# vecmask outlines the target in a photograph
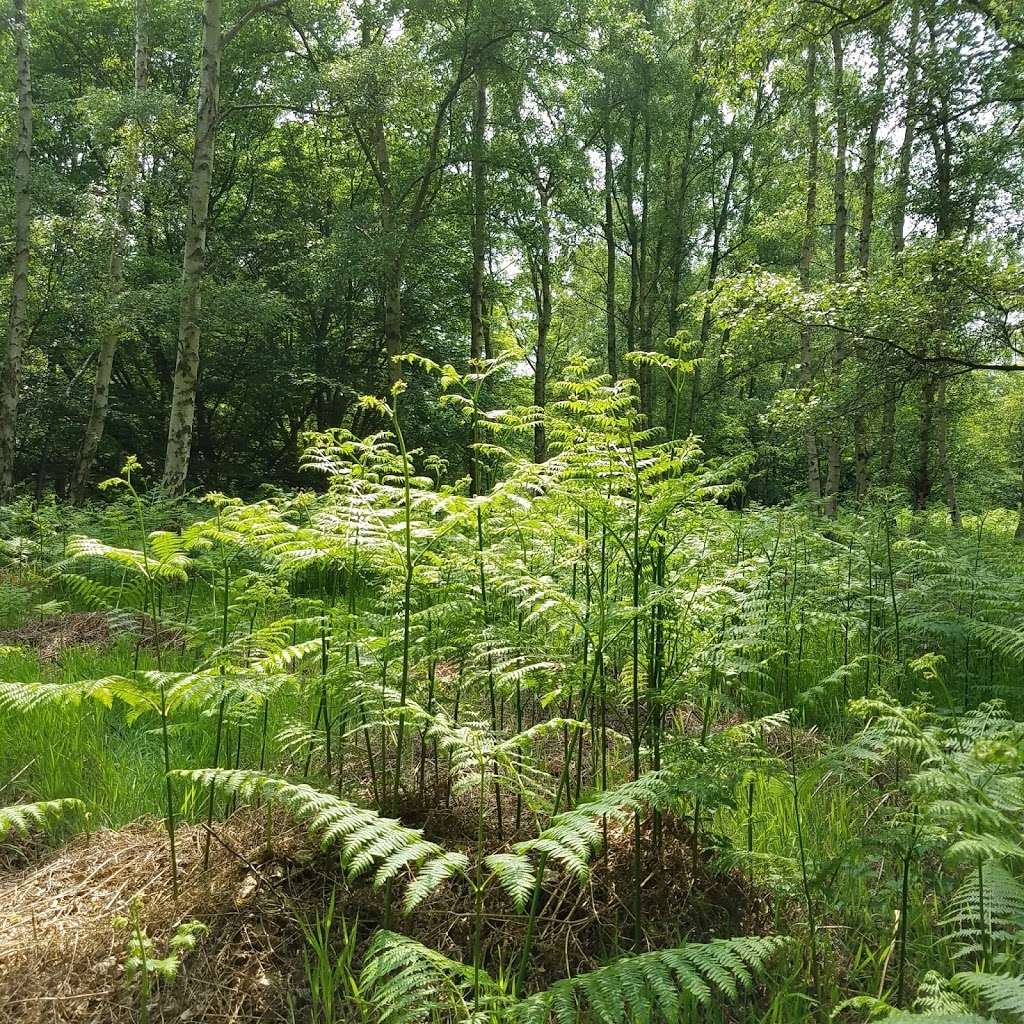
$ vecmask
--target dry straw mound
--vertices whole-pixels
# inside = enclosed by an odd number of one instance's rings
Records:
[[[168,938],[182,921],[198,918],[211,930],[185,962],[177,979],[163,990],[152,1006],[152,1021],[272,1021],[285,1019],[287,994],[296,981],[290,975],[301,962],[294,919],[280,888],[301,883],[302,866],[310,863],[310,853],[294,834],[276,832],[272,854],[263,845],[264,816],[259,812],[241,811],[217,829],[208,872],[202,868],[204,829],[183,825],[177,834],[182,887],[177,906],[171,897],[166,835],[159,823],[140,824],[117,832],[105,831],[82,836],[44,862],[0,878],[0,1020],[7,1024],[69,1022],[127,1022],[136,1020],[135,988],[124,979],[125,932],[114,925],[114,918],[126,914],[136,895],[142,899],[142,921],[163,956]]]

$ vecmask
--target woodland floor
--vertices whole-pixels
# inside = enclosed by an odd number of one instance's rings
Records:
[[[82,835],[58,850],[31,843],[8,849],[0,863],[0,1020],[14,1024],[130,1022],[137,1019],[135,993],[122,976],[126,933],[113,922],[139,897],[145,929],[160,948],[181,921],[196,919],[210,927],[176,979],[153,1002],[151,1020],[231,1022],[306,1020],[307,997],[300,918],[313,919],[336,889],[339,907],[365,940],[381,920],[382,895],[364,882],[346,884],[333,857],[323,854],[296,828],[275,814],[271,847],[266,846],[266,812],[244,807],[214,826],[208,871],[203,870],[204,825],[182,825],[177,832],[181,892],[176,905],[171,896],[166,834],[161,821],[143,822],[121,830]],[[559,978],[589,969],[616,951],[616,943],[627,934],[632,866],[632,835],[612,830],[607,855],[597,861],[587,882],[549,875],[532,962],[530,988],[542,988]],[[665,945],[684,933],[693,939],[768,931],[770,916],[769,896],[734,872],[715,873],[703,861],[694,877],[688,831],[677,821],[663,822],[661,883],[648,874],[643,892],[646,945]],[[464,886],[452,885],[400,923],[401,930],[461,960],[469,957],[471,898]],[[490,964],[506,963],[522,942],[523,920],[497,897],[486,909],[486,954]],[[452,846],[468,843],[469,807],[427,812],[410,806],[401,817]]]

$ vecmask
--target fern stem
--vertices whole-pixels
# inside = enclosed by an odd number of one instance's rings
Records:
[[[910,868],[915,844],[918,810],[916,803],[913,809],[913,817],[911,835],[902,857],[902,865],[899,936],[899,950],[897,974],[897,1006],[901,1008],[905,1007],[906,989],[907,936],[908,929],[909,889]]]
[[[801,880],[807,912],[812,980],[815,993],[817,1014],[820,1019],[824,1013],[823,995],[819,962],[818,959],[817,924],[810,884],[803,829],[796,761],[796,756],[792,716],[789,717],[789,747],[790,773],[801,874]]]
[[[406,720],[405,709],[407,703],[410,672],[411,608],[413,573],[411,507],[412,503],[410,458],[406,445],[398,413],[398,399],[397,394],[392,399],[391,416],[402,459],[404,575],[403,589],[402,661],[400,691],[400,709],[396,734],[395,764],[392,801],[393,812],[397,815],[399,809],[402,761]]]
[[[207,829],[204,844],[203,870],[208,871],[214,809],[215,785],[212,781],[208,787],[207,806]],[[217,768],[219,763],[226,698],[226,694],[222,693],[218,706],[215,734],[215,744],[212,767]]]
[[[167,813],[166,826],[168,835],[172,890],[172,898],[177,904],[178,896],[178,874],[176,850],[175,823],[173,788],[171,772],[168,728],[167,723],[166,692],[165,683],[161,680],[160,689],[160,703],[161,733],[165,774],[166,804]]]

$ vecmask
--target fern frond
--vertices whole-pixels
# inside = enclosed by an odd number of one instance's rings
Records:
[[[371,941],[359,979],[359,987],[368,1001],[376,1024],[422,1024],[433,1019],[464,1021],[471,1017],[470,991],[475,979],[477,985],[493,1003],[496,990],[494,982],[482,971],[475,975],[472,967],[451,959],[407,936],[381,929]]]
[[[206,768],[176,771],[174,775],[205,787],[213,786],[243,798],[262,797],[280,804],[319,837],[323,846],[338,846],[342,864],[351,878],[360,876],[376,865],[373,884],[378,887],[395,878],[403,868],[410,867],[425,875],[426,881],[416,890],[420,900],[436,889],[440,883],[466,866],[465,855],[445,852],[438,844],[424,839],[422,830],[409,828],[398,821],[307,785],[294,783],[256,771]]]
[[[1018,1022],[1024,1020],[1024,977],[978,972],[964,972],[956,974],[952,980],[957,988],[978,996],[991,1012],[1007,1015]]]
[[[622,959],[592,972],[557,982],[549,989],[521,1000],[510,1012],[510,1018],[523,1024],[546,1024],[553,1017],[558,1021],[573,1021],[591,1014],[603,1024],[626,1024],[636,1020],[680,1019],[680,993],[694,1004],[706,1006],[724,999],[734,1000],[751,986],[754,976],[766,968],[771,957],[789,941],[780,935],[715,940],[705,944],[688,944],[674,949],[660,950]]]
[[[512,900],[517,910],[522,911],[536,888],[536,875],[531,861],[525,856],[508,853],[497,853],[485,858],[484,863],[497,879],[499,883]]]
[[[519,843],[513,849],[520,854],[535,852],[548,856],[582,879],[587,877],[589,861],[598,848],[603,838],[602,820],[617,822],[627,820],[636,811],[645,807],[655,809],[667,806],[673,797],[673,789],[665,772],[649,772],[635,780],[597,794],[553,818],[549,824],[536,838]]]
[[[968,1013],[968,1007],[953,989],[949,981],[936,971],[928,971],[922,979],[912,1008],[916,1013],[933,1014],[947,1014]]]
[[[79,704],[93,695],[97,685],[96,680],[82,680],[77,682],[65,683],[33,682],[29,683],[8,682],[0,683],[0,711],[11,711],[25,713],[47,706],[61,707],[72,706]]]
[[[25,836],[34,825],[46,829],[70,813],[84,810],[84,802],[75,798],[61,798],[51,800],[17,804],[0,808],[0,839],[13,830]]]
[[[469,864],[468,856],[460,852],[449,852],[431,856],[416,872],[416,876],[407,888],[404,905],[407,912],[413,910],[425,899],[437,891],[441,884],[454,875],[465,872]],[[383,867],[392,872],[411,858],[402,853],[398,858],[394,855]],[[422,852],[418,852],[416,857],[423,857]],[[415,851],[417,847],[413,846],[408,850]]]

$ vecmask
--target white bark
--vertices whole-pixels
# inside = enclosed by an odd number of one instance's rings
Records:
[[[836,139],[834,185],[835,223],[834,252],[834,280],[838,283],[845,277],[848,213],[846,197],[848,126],[844,81],[844,42],[840,28],[834,28],[831,34],[834,65],[834,101],[836,116]],[[833,414],[828,449],[825,513],[833,517],[838,513],[838,499],[842,476],[842,447],[838,427],[838,418]],[[834,336],[832,355],[833,389],[837,395],[842,391],[842,369],[846,354],[843,334],[837,331]]]
[[[485,303],[484,299],[485,259],[487,244],[487,190],[486,131],[488,112],[487,79],[482,68],[477,74],[477,88],[473,119],[471,171],[473,216],[471,233],[472,269],[470,308],[471,341],[470,352],[471,358],[478,359],[485,355]]]
[[[169,494],[176,495],[183,491],[189,468],[199,373],[201,293],[205,261],[209,206],[217,127],[220,66],[222,54],[222,0],[203,0],[203,39],[198,107],[182,277],[182,289],[177,356],[174,377],[162,488]]]
[[[28,310],[30,242],[32,194],[31,183],[32,109],[29,27],[26,0],[14,0],[14,17],[13,26],[16,50],[17,102],[17,131],[15,151],[14,184],[15,205],[13,278],[10,309],[8,342],[0,378],[0,500],[7,501],[13,496],[18,402],[22,358],[25,340],[28,333]]]

